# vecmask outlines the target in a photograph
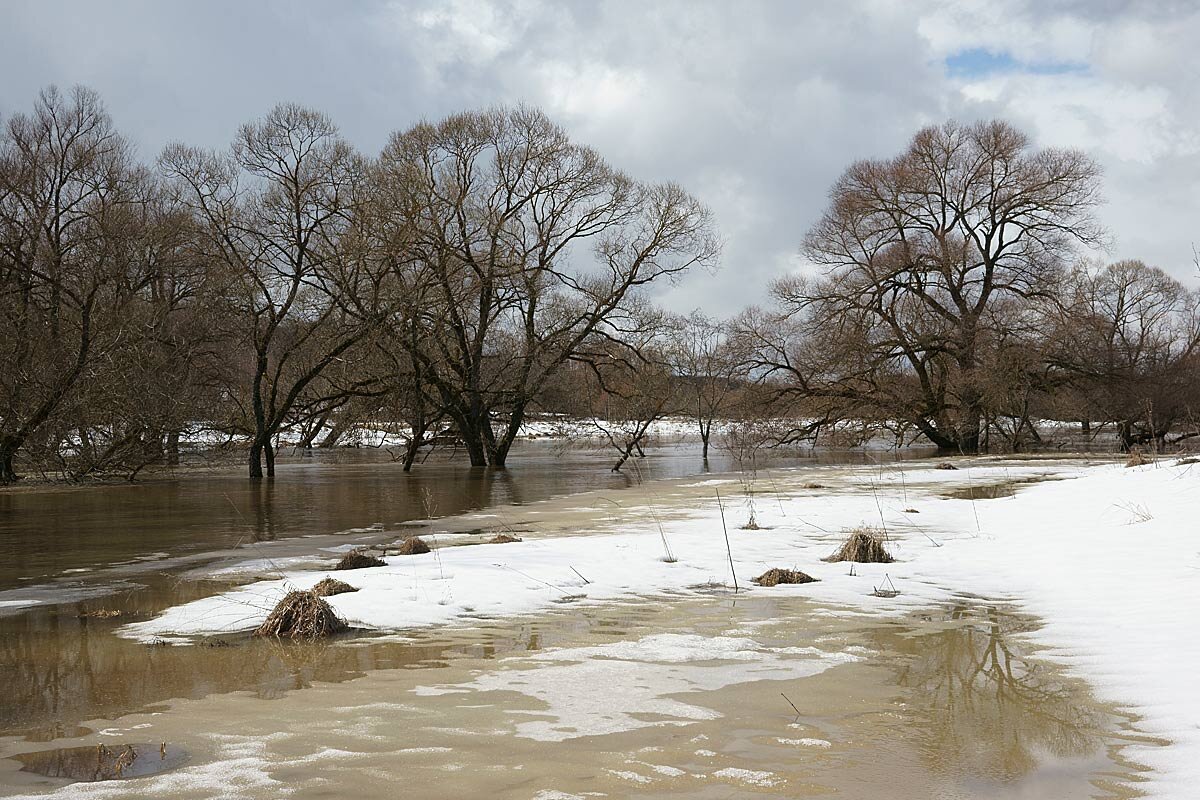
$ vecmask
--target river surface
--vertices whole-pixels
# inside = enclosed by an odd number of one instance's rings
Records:
[[[376,451],[340,451],[282,463],[278,479],[253,486],[238,473],[189,474],[131,485],[0,492],[0,773],[0,794],[215,797],[384,797],[461,798],[840,796],[853,797],[1048,798],[1135,797],[1138,767],[1121,758],[1122,745],[1137,738],[1131,719],[1093,699],[1087,686],[1038,661],[1020,636],[1038,624],[980,598],[902,620],[878,621],[818,606],[799,598],[692,596],[555,609],[543,614],[385,636],[355,636],[315,645],[287,645],[243,636],[211,639],[185,646],[148,645],[115,635],[117,627],[248,579],[221,566],[258,558],[296,558],[322,547],[389,540],[407,524],[437,516],[454,530],[470,529],[487,509],[495,525],[507,527],[503,509],[579,493],[614,498],[705,471],[723,472],[736,466],[719,452],[705,466],[690,443],[660,447],[623,474],[610,473],[608,454],[531,441],[513,452],[511,469],[497,473],[438,461],[407,474]],[[880,453],[780,457],[757,466],[769,483],[771,469],[880,459]],[[106,776],[96,766],[130,751],[138,757],[115,781],[71,783]]]

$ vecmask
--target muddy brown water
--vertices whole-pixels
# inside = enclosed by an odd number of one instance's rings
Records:
[[[434,461],[406,474],[377,449],[343,450],[281,460],[279,478],[254,484],[235,471],[121,485],[0,491],[0,669],[7,697],[0,701],[0,732],[47,738],[88,718],[133,710],[169,699],[276,684],[289,674],[265,647],[244,648],[223,664],[221,655],[150,651],[111,633],[122,624],[228,589],[231,583],[210,579],[204,571],[215,564],[254,558],[285,558],[310,554],[324,547],[390,541],[403,526],[428,515],[445,516],[500,506],[511,507],[585,491],[621,491],[648,481],[734,469],[728,454],[716,449],[706,466],[693,443],[662,444],[622,474],[611,473],[609,453],[591,448],[566,448],[555,442],[519,442],[507,471],[471,470],[459,462]],[[777,466],[871,462],[882,456],[857,452],[824,452],[776,457],[764,463]],[[322,680],[388,666],[394,657],[383,654],[381,663],[320,662]],[[120,610],[119,617],[88,616]]]
[[[301,679],[248,691],[220,693],[90,723],[97,733],[57,743],[73,752],[101,740],[116,752],[128,741],[164,741],[190,756],[179,772],[111,796],[277,797],[282,784],[299,796],[395,797],[460,798],[665,797],[720,798],[770,795],[791,797],[1134,798],[1139,768],[1121,758],[1132,721],[1095,701],[1086,685],[1037,660],[1021,637],[1037,622],[973,600],[896,621],[846,615],[808,603],[796,589],[733,597],[670,597],[593,607],[563,607],[529,618],[474,627],[416,633],[399,641],[347,640],[316,646],[273,645],[275,657]],[[23,767],[37,761],[57,763],[44,745],[6,737],[0,744],[0,784],[12,793],[53,791],[67,782]],[[680,659],[649,644],[664,635],[751,643],[754,660]],[[333,650],[367,668],[356,680],[325,682],[320,666]]]
[[[160,776],[123,777],[106,796],[277,797],[282,784],[300,796],[393,797],[400,783],[418,797],[729,797],[771,794],[783,796],[1047,798],[1135,796],[1138,767],[1123,760],[1120,748],[1136,736],[1131,720],[1093,700],[1087,686],[1038,661],[1020,635],[1037,623],[976,600],[901,621],[881,622],[807,604],[797,586],[778,594],[649,599],[636,603],[557,608],[544,614],[400,636],[347,637],[310,646],[227,636],[187,646],[149,646],[115,636],[117,626],[230,586],[205,574],[222,560],[303,553],[321,544],[374,541],[427,514],[424,489],[433,491],[437,514],[452,514],[591,490],[619,492],[634,481],[603,469],[607,456],[537,444],[505,476],[435,464],[409,477],[371,454],[291,465],[274,484],[251,487],[237,475],[194,476],[130,487],[0,494],[0,599],[40,600],[34,607],[0,608],[0,672],[6,683],[0,706],[0,794],[51,792],[78,780],[99,743],[119,754],[129,744],[149,771],[163,742],[173,757]],[[768,676],[738,673],[739,663],[623,661],[610,682],[581,678],[546,652],[640,642],[662,633],[750,638],[779,669]],[[682,447],[640,465],[646,480],[697,474],[696,450]],[[799,646],[857,657],[814,672],[784,650]],[[547,727],[578,732],[549,742],[527,733]],[[587,727],[614,714],[617,722],[600,731]],[[622,696],[647,706],[621,706]]]

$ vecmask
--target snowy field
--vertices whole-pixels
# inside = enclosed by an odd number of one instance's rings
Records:
[[[767,530],[741,530],[748,517],[745,478],[731,477],[657,486],[655,494],[631,490],[626,504],[655,502],[625,509],[619,524],[596,514],[591,528],[570,536],[525,535],[523,543],[462,545],[463,537],[445,537],[430,555],[389,557],[385,567],[334,574],[361,589],[328,600],[354,626],[393,631],[536,612],[557,603],[594,603],[659,594],[711,593],[716,586],[732,587],[734,573],[743,591],[800,593],[847,614],[901,615],[965,596],[1007,603],[1045,622],[1033,636],[1045,657],[1064,663],[1095,686],[1100,697],[1138,713],[1140,731],[1172,741],[1171,747],[1131,746],[1125,753],[1155,770],[1142,788],[1155,797],[1187,798],[1200,780],[1200,696],[1191,677],[1200,659],[1200,539],[1200,466],[1169,460],[1137,468],[1058,461],[1003,462],[958,460],[959,470],[936,470],[929,461],[875,468],[830,468],[825,486],[813,486],[814,470],[777,472],[754,482],[756,518]],[[246,631],[258,625],[287,588],[307,588],[331,572],[291,571],[228,593],[173,608],[155,619],[124,626],[122,634],[143,640]],[[896,563],[850,565],[822,561],[844,538],[844,530],[864,524],[885,530]],[[820,580],[815,584],[766,588],[752,586],[749,579],[771,567],[799,568]],[[1017,489],[1013,496],[975,500],[948,495],[968,488],[980,493],[1002,483]],[[889,578],[900,595],[881,599],[871,593]],[[715,492],[722,492],[729,551]]]

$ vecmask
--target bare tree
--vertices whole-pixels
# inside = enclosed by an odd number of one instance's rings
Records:
[[[390,258],[394,271],[407,276],[401,284],[426,286],[419,323],[429,334],[415,340],[411,353],[459,431],[473,465],[503,467],[529,407],[551,376],[594,338],[618,338],[629,319],[629,303],[643,286],[714,260],[718,252],[708,211],[677,185],[642,185],[610,167],[594,150],[572,143],[564,131],[535,109],[519,108],[460,114],[395,135],[381,157],[376,183],[397,232]]]
[[[1004,300],[1028,300],[1046,295],[1077,246],[1097,244],[1101,236],[1091,214],[1099,199],[1099,167],[1077,150],[1033,149],[1027,137],[1006,123],[995,121],[970,125],[948,123],[920,131],[903,154],[887,161],[863,161],[852,165],[833,187],[829,209],[805,239],[804,254],[827,271],[821,279],[788,278],[777,283],[773,292],[781,305],[821,342],[791,372],[790,379],[803,394],[844,405],[846,413],[906,422],[942,449],[977,452],[984,419],[983,350],[989,338],[989,310]]]
[[[229,154],[218,154],[174,144],[165,151],[160,162],[204,232],[197,244],[202,255],[225,269],[230,305],[236,321],[235,341],[248,355],[243,384],[232,387],[235,399],[245,398],[241,416],[250,435],[249,474],[254,478],[275,474],[274,439],[283,427],[306,414],[318,415],[361,388],[355,378],[335,382],[332,368],[377,327],[386,313],[378,305],[379,278],[368,270],[373,261],[360,249],[354,235],[356,193],[365,165],[325,115],[293,105],[279,105],[261,121],[243,125]]]
[[[741,359],[736,355],[724,325],[697,312],[675,321],[671,333],[671,339],[666,348],[666,357],[676,377],[682,397],[679,404],[696,422],[702,444],[702,457],[707,461],[714,422],[729,417],[738,394]]]
[[[1057,323],[1051,334],[1050,360],[1067,378],[1087,404],[1079,416],[1117,424],[1121,444],[1126,450],[1136,445],[1164,445],[1170,432],[1183,422],[1190,427],[1175,439],[1199,435],[1197,399],[1200,395],[1200,292],[1190,290],[1162,271],[1138,261],[1121,261],[1100,269],[1077,269],[1068,281]]]
[[[64,431],[68,408],[83,403],[81,392],[89,386],[98,366],[124,346],[125,308],[152,277],[145,260],[133,245],[149,177],[133,163],[127,142],[116,132],[97,95],[80,87],[65,96],[53,88],[41,93],[32,114],[11,116],[0,135],[0,484],[18,479],[13,462],[17,451],[32,446],[57,454],[60,437],[48,433],[51,426]]]

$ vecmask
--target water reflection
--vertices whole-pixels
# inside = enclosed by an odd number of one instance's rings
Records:
[[[176,745],[137,743],[110,747],[103,745],[55,749],[15,755],[14,758],[23,764],[22,770],[53,778],[62,778],[74,781],[105,781],[143,777],[179,767],[187,761],[187,754]]]
[[[504,471],[465,468],[461,463],[431,462],[408,474],[375,449],[323,452],[320,457],[282,464],[279,478],[252,483],[238,473],[182,474],[178,480],[154,480],[136,484],[0,491],[0,591],[72,573],[71,577],[86,579],[86,571],[166,554],[178,555],[224,549],[249,541],[266,541],[364,527],[381,522],[390,525],[426,517],[427,496],[439,515],[451,515],[505,503],[523,504],[575,492],[626,488],[640,481],[695,475],[705,468],[698,447],[687,442],[656,447],[627,474],[611,473],[609,455],[589,449],[565,449],[552,442],[523,442],[513,447],[512,466]],[[820,463],[856,463],[879,457],[856,452],[776,453],[772,466]],[[713,458],[710,465],[717,470],[736,469],[732,461]],[[905,451],[902,456],[911,457],[924,451]]]
[[[1114,727],[1113,717],[1098,706],[1084,682],[1066,679],[1058,670],[1030,658],[1019,635],[1032,629],[1029,621],[992,608],[963,604],[925,622],[939,629],[919,635],[883,633],[879,640],[900,655],[896,668],[898,685],[911,692],[910,706],[930,722],[920,728],[921,748],[929,769],[1009,783],[1031,772],[1047,755],[1062,759],[1089,757],[1102,748],[1107,732]]]

